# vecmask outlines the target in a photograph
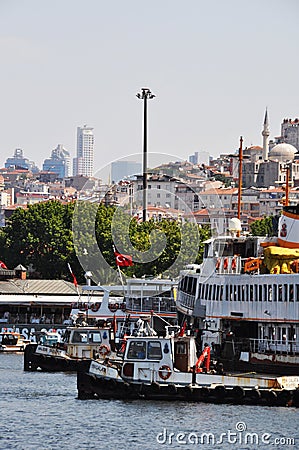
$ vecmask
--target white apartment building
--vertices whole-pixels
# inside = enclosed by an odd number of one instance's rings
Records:
[[[159,207],[160,206],[175,209],[176,185],[176,179],[170,176],[166,175],[148,175],[147,184],[147,205],[155,206]],[[138,206],[142,205],[143,197],[143,177],[138,175],[135,180],[131,180],[134,186],[134,203]]]
[[[77,127],[77,155],[73,162],[73,176],[80,175],[89,177],[93,177],[94,153],[94,139],[93,128],[86,125],[82,127]]]

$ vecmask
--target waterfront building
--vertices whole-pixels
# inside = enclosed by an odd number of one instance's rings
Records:
[[[93,177],[94,155],[94,139],[93,128],[86,125],[82,127],[77,127],[77,154],[73,161],[73,176],[80,175],[89,177]]]
[[[43,164],[43,171],[48,172],[53,172],[57,174],[57,178],[62,179],[70,176],[70,153],[64,148],[62,144],[58,144],[58,145],[53,151],[52,149],[51,157],[45,160]]]

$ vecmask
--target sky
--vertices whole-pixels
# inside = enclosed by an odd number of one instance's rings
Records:
[[[0,0],[0,78],[1,82],[0,133],[0,166],[19,148],[23,149],[25,157],[36,162],[39,167],[57,145],[62,144],[75,157],[77,127],[86,124],[94,128],[95,142],[95,172],[113,161],[142,152],[143,141],[143,104],[135,95],[143,87],[149,87],[156,97],[148,102],[148,152],[170,155],[169,160],[186,159],[195,152],[207,152],[213,156],[234,151],[239,147],[239,136],[243,136],[245,146],[262,145],[261,131],[266,107],[268,108],[271,138],[280,135],[280,125],[283,119],[299,117],[298,85],[299,73],[298,44],[299,40],[298,14],[299,4],[298,0],[216,0],[212,2],[199,0],[152,0],[148,2],[140,0]]]

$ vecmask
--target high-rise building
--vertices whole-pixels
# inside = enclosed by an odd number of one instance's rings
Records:
[[[82,127],[77,127],[77,155],[73,162],[73,176],[80,175],[91,177],[93,176],[94,152],[94,139],[93,128],[86,125]]]
[[[63,144],[58,144],[57,148],[52,150],[51,157],[45,160],[43,164],[43,171],[52,172],[57,173],[57,177],[61,179],[65,178],[70,176],[70,153],[61,145]]]
[[[15,148],[14,156],[6,159],[5,166],[5,168],[24,169],[32,171],[34,173],[39,171],[38,167],[37,167],[33,161],[29,161],[29,159],[24,157],[23,151],[21,148],[17,148],[16,150]]]

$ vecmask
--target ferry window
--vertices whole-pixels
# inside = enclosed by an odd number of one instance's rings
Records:
[[[263,297],[263,292],[262,285],[260,285],[259,288],[259,293],[258,300],[261,301],[262,301]]]
[[[209,288],[208,299],[211,300],[212,298],[212,287],[214,286],[210,285],[209,284]]]
[[[276,303],[277,299],[277,285],[274,284],[272,290],[272,297],[273,301],[275,301]]]
[[[286,284],[284,284],[284,301],[288,301],[288,285]]]
[[[69,330],[66,330],[63,336],[63,337],[62,341],[66,343],[70,342],[70,334],[71,334]]]
[[[128,351],[127,356],[128,359],[145,359],[146,353],[146,345],[145,341],[132,341],[134,342],[130,342]]]
[[[203,288],[204,292],[204,294],[203,298],[206,299],[207,299],[207,297],[208,287],[209,287],[206,283]]]
[[[87,335],[85,331],[85,333],[77,331],[76,330],[73,334],[72,341],[74,343],[87,343]]]
[[[283,287],[282,285],[278,285],[278,301],[283,301],[283,290],[282,292]]]
[[[102,341],[101,337],[101,333],[99,332],[90,332],[89,338],[90,342],[99,343]]]
[[[201,298],[201,294],[202,286],[203,285],[199,284],[198,289],[198,298]]]
[[[297,283],[296,286],[296,300],[299,301],[299,286]]]
[[[196,278],[192,278],[192,285],[191,294],[194,295],[195,295],[196,291],[197,280]]]
[[[290,284],[292,285],[289,285],[289,301],[292,302],[294,301],[294,285]]]
[[[245,301],[245,286],[243,285],[239,287],[241,288],[240,299],[241,301]]]
[[[148,342],[147,354],[147,358],[150,359],[162,359],[162,353],[161,346],[160,342]]]
[[[186,354],[187,352],[186,343],[184,342],[177,342],[175,345],[175,353],[178,354]]]
[[[228,301],[229,300],[228,295],[228,285],[225,285],[224,288],[224,296],[226,301]]]
[[[264,284],[264,301],[268,301],[268,285]]]
[[[235,285],[233,285],[233,300],[236,301],[238,300],[237,294],[238,296],[237,290],[237,286]]]
[[[250,285],[249,288],[249,297],[250,301],[253,301],[253,295],[254,297],[253,289],[253,285]]]
[[[220,291],[219,300],[221,300],[222,302],[223,298],[223,289],[224,289],[223,285],[221,286],[220,287]]]
[[[258,286],[256,283],[254,286],[254,297],[257,301],[258,299]]]
[[[242,300],[242,289],[241,285],[238,285],[238,296],[237,300],[240,301]]]
[[[270,285],[268,295],[268,301],[271,302],[272,300],[272,288]]]

